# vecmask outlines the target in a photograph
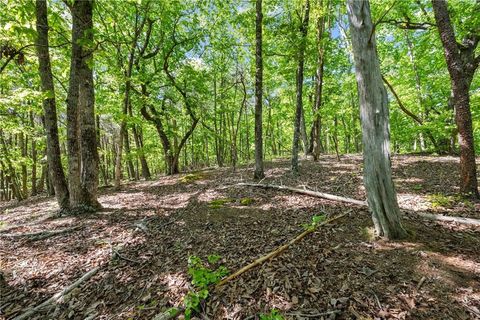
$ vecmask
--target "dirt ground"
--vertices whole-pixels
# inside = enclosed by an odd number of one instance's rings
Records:
[[[458,159],[449,157],[396,156],[393,160],[399,203],[405,215],[405,225],[412,235],[405,241],[389,242],[371,238],[372,222],[366,209],[350,205],[277,190],[268,190],[234,185],[251,179],[253,168],[240,168],[235,174],[228,168],[208,170],[195,175],[196,180],[180,175],[126,184],[119,192],[105,187],[99,200],[105,208],[100,212],[78,217],[53,217],[57,207],[53,198],[37,197],[21,203],[0,203],[0,268],[6,280],[0,282],[0,318],[12,319],[25,309],[39,304],[96,267],[101,270],[53,308],[37,313],[32,319],[148,319],[172,306],[180,306],[191,285],[187,270],[187,258],[193,254],[203,259],[212,254],[220,254],[222,264],[232,272],[293,238],[304,230],[302,224],[310,222],[313,215],[324,214],[331,216],[348,212],[348,216],[316,231],[273,260],[253,269],[210,294],[198,319],[258,319],[259,315],[277,308],[286,319],[480,319],[480,228],[421,219],[414,212],[430,212],[480,219],[480,205],[456,198],[458,175]],[[323,156],[319,162],[302,161],[300,176],[294,177],[288,171],[289,160],[267,162],[265,182],[305,188],[364,200],[361,156],[342,156],[340,163],[333,156]],[[69,232],[33,241],[28,238],[11,236],[39,231],[64,229],[73,226],[79,227]],[[246,197],[254,200],[245,206],[240,202]],[[229,198],[229,202],[218,204],[215,200]]]

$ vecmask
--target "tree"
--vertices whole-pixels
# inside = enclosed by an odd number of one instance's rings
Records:
[[[292,172],[297,174],[299,170],[298,165],[298,159],[299,143],[300,137],[303,112],[303,91],[304,69],[305,52],[308,28],[309,18],[310,4],[309,0],[306,0],[304,8],[304,16],[300,26],[300,44],[298,50],[298,63],[296,75],[296,108],[293,139],[292,152]],[[304,142],[304,148],[307,149],[307,144]]]
[[[312,126],[309,150],[316,162],[319,157],[322,148],[321,143],[321,124],[320,109],[322,105],[322,94],[324,73],[325,55],[325,36],[324,36],[326,17],[327,13],[322,11],[326,8],[324,8],[323,0],[321,0],[320,5],[322,12],[317,21],[317,47],[318,53],[316,69],[314,91],[313,116],[313,122]]]
[[[450,76],[452,91],[453,104],[455,112],[455,120],[458,130],[460,150],[460,173],[461,177],[460,186],[460,192],[471,197],[478,199],[480,198],[478,188],[475,157],[475,148],[472,124],[472,116],[470,108],[470,98],[469,91],[473,76],[480,62],[480,55],[475,58],[475,50],[480,40],[480,34],[477,29],[476,31],[467,35],[462,44],[457,43],[445,0],[433,0],[432,3],[437,26],[443,46],[448,70]]]
[[[58,132],[55,93],[50,61],[48,33],[47,4],[46,0],[36,0],[36,16],[37,38],[36,46],[39,65],[39,71],[42,91],[44,95],[43,101],[44,121],[44,125],[47,137],[46,141],[47,149],[48,173],[53,186],[58,204],[61,210],[69,209],[69,194],[66,180],[61,161],[61,157]]]
[[[93,65],[93,0],[76,0],[70,7],[72,15],[72,49],[70,71],[70,79],[67,103],[67,121],[69,176],[70,207],[74,210],[78,209],[97,210],[100,206],[97,200],[98,176],[98,155],[95,125],[94,100]]]
[[[262,4],[262,0],[256,0],[256,21],[255,25],[256,29],[255,38],[256,39],[255,56],[256,71],[255,76],[255,164],[254,179],[262,179],[264,176],[263,151],[262,122],[262,110],[263,88],[263,72],[262,49],[262,25],[263,21]]]
[[[363,138],[364,174],[364,182],[369,206],[377,235],[386,237],[390,239],[397,239],[406,236],[406,232],[401,223],[399,207],[397,201],[395,188],[392,177],[389,144],[389,116],[387,92],[382,82],[379,60],[377,56],[374,29],[371,18],[369,1],[347,0],[347,8],[350,24],[350,28],[360,106],[360,112]]]

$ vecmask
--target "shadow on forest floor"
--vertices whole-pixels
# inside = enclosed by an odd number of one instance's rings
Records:
[[[370,239],[371,221],[367,210],[321,199],[278,191],[233,186],[238,182],[251,176],[251,170],[240,168],[235,174],[227,169],[210,170],[202,179],[188,183],[180,182],[183,175],[127,184],[119,191],[103,190],[100,199],[105,208],[98,213],[80,217],[49,218],[56,205],[52,199],[37,200],[1,209],[0,218],[5,226],[0,235],[57,229],[80,224],[82,228],[46,239],[31,242],[18,238],[0,237],[0,270],[4,272],[6,283],[0,284],[0,317],[12,318],[27,306],[37,305],[96,266],[102,267],[98,274],[50,311],[37,314],[36,319],[83,319],[91,314],[100,319],[151,319],[153,315],[171,306],[179,305],[191,286],[186,270],[188,257],[194,255],[204,258],[213,253],[222,255],[222,263],[232,272],[296,236],[316,213],[332,215],[350,211],[349,216],[330,226],[320,229],[273,260],[251,270],[212,294],[202,312],[211,319],[242,319],[277,308],[288,319],[301,319],[303,315],[335,311],[334,319],[367,318],[428,319],[473,319],[480,315],[480,229],[421,220],[415,216],[406,215],[405,224],[412,234],[407,241],[390,242]],[[365,198],[361,176],[361,157],[344,155],[339,163],[332,156],[324,156],[319,163],[303,161],[299,178],[288,173],[288,161],[268,162],[265,182],[295,186],[304,186],[321,191],[361,199]],[[427,196],[440,193],[447,196],[455,192],[456,159],[450,158],[400,156],[393,159],[394,171],[401,205],[409,210],[432,210]],[[475,208],[454,206],[444,208],[440,206],[434,210],[440,213],[480,217]],[[242,205],[241,199],[252,199],[248,205]],[[220,205],[212,205],[217,199],[224,199]],[[117,251],[123,258],[113,256]],[[422,190],[414,185],[422,183]]]

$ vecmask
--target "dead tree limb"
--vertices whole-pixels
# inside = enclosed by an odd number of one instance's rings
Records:
[[[71,291],[79,286],[84,282],[88,280],[92,277],[101,269],[97,267],[84,274],[84,275],[80,278],[72,284],[70,286],[66,287],[57,293],[47,300],[40,304],[35,307],[28,310],[22,314],[14,318],[13,320],[22,320],[27,319],[36,313],[42,310],[48,308],[53,307],[54,304],[59,302],[64,296],[68,295]]]
[[[287,249],[292,245],[298,242],[302,239],[309,234],[314,232],[319,227],[323,226],[341,218],[349,213],[344,213],[331,218],[319,224],[318,224],[316,228],[309,228],[287,243],[277,248],[266,255],[261,257],[227,277],[225,278],[216,285],[217,288],[221,286],[256,266],[260,265],[260,264],[277,256],[281,253]]]
[[[350,198],[328,194],[305,189],[302,189],[285,186],[267,184],[245,183],[239,183],[236,185],[243,186],[249,186],[254,187],[267,188],[290,191],[298,193],[326,199],[330,200],[343,202],[358,205],[364,207],[368,207],[367,202]],[[435,214],[418,212],[413,212],[409,210],[407,214],[412,214],[416,215],[425,219],[438,221],[451,222],[470,225],[476,226],[480,226],[480,220],[478,219],[461,217],[453,216],[447,216],[439,214]],[[402,208],[404,211],[409,209]]]
[[[245,183],[239,183],[236,185],[243,186],[247,186],[264,188],[268,188],[282,190],[286,190],[302,194],[310,195],[311,196],[318,197],[330,200],[344,202],[362,206],[368,206],[366,201],[357,200],[340,196],[333,195],[325,193],[318,192],[306,189],[302,189],[285,186],[267,184]]]
[[[11,238],[15,239],[16,238],[24,238],[28,240],[29,241],[34,241],[41,240],[54,236],[67,233],[73,231],[80,229],[83,226],[76,226],[74,227],[57,230],[49,231],[44,231],[29,233],[24,233],[4,234],[0,234],[0,237]]]

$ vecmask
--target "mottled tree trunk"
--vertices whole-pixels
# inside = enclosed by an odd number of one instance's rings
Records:
[[[99,209],[100,205],[97,200],[98,178],[98,155],[95,122],[94,105],[93,60],[93,52],[91,48],[93,43],[93,0],[87,0],[83,1],[77,0],[71,5],[72,19],[72,51],[69,90],[67,100],[67,132],[69,163],[69,179],[70,205],[73,210],[87,211]]]
[[[453,103],[455,111],[455,119],[458,131],[460,150],[460,173],[461,177],[460,186],[460,192],[477,199],[480,198],[477,179],[472,118],[470,107],[469,87],[479,60],[474,58],[474,52],[479,40],[479,35],[472,35],[462,53],[456,41],[454,31],[450,20],[446,0],[434,0],[432,2],[436,23],[444,49],[447,66],[450,75],[453,97]],[[471,54],[467,50],[471,49]]]
[[[79,9],[80,5],[80,1],[75,1],[70,8],[72,15],[72,39],[69,84],[69,88],[67,96],[67,142],[68,164],[68,188],[70,196],[70,207],[76,207],[80,205],[82,198],[81,175],[80,135],[79,118],[79,104],[80,66],[82,62],[82,51],[80,43],[83,37],[83,31],[81,26]]]
[[[48,173],[53,186],[58,204],[61,209],[69,209],[69,192],[63,169],[61,162],[61,156],[58,132],[56,106],[53,79],[51,68],[49,52],[48,31],[47,6],[46,0],[36,0],[37,38],[37,52],[39,63],[39,70],[42,92],[46,93],[46,97],[43,101],[44,121],[44,125],[47,137],[46,142],[46,151],[48,166]]]
[[[93,0],[82,0],[83,8],[83,21],[82,32],[89,45],[82,46],[82,55],[81,74],[79,92],[79,103],[80,115],[79,119],[81,123],[80,129],[81,149],[81,178],[83,195],[82,204],[93,209],[97,209],[101,207],[97,199],[98,187],[99,157],[96,135],[95,118],[95,101],[93,71],[93,51],[91,47],[93,43]]]
[[[255,154],[255,162],[254,179],[262,179],[264,176],[263,149],[262,124],[263,86],[263,70],[262,47],[262,33],[263,25],[262,0],[256,0],[256,36],[255,59],[256,66],[255,81]]]
[[[363,135],[364,155],[364,184],[366,189],[368,202],[377,234],[392,239],[397,239],[406,236],[406,232],[401,223],[399,208],[392,176],[389,145],[389,116],[387,92],[383,85],[380,70],[380,66],[376,51],[376,43],[370,11],[370,6],[368,1],[347,0],[347,9],[349,17],[356,76],[360,103],[360,111]]]
[[[292,149],[291,168],[293,173],[298,173],[299,169],[298,160],[299,142],[301,131],[303,108],[303,91],[304,69],[304,60],[308,27],[309,19],[309,15],[310,5],[309,0],[306,0],[305,7],[305,13],[300,29],[301,42],[297,52],[298,56],[298,63],[296,75],[296,109],[294,125],[294,129]]]

